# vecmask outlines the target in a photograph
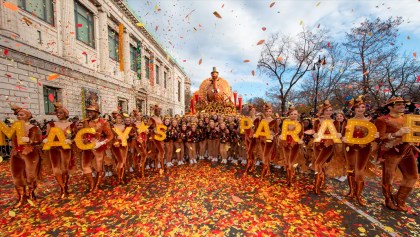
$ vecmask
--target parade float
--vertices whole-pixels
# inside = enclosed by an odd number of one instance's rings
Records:
[[[192,114],[203,112],[209,113],[228,114],[235,114],[241,112],[242,104],[242,98],[238,96],[237,92],[232,92],[231,88],[228,82],[224,79],[218,76],[219,74],[214,66],[210,78],[205,79],[200,85],[199,89],[193,93],[191,100],[190,110]]]

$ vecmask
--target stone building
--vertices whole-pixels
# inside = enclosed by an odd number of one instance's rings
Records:
[[[185,114],[184,104],[186,91],[185,83],[189,83],[186,73],[146,29],[124,0],[8,0],[0,5],[0,119],[12,115],[8,102],[15,103],[28,109],[39,119],[53,119],[53,101],[60,101],[70,110],[70,116],[83,116],[85,107],[94,101],[99,102],[102,114],[119,109],[127,113],[136,108],[146,114],[150,114],[150,107],[156,104],[163,108],[163,114]]]

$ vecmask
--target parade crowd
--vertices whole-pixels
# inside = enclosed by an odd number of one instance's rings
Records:
[[[286,117],[275,116],[269,103],[264,105],[264,111],[259,111],[251,104],[247,105],[246,115],[236,114],[220,114],[203,112],[191,115],[162,116],[159,106],[153,106],[151,116],[142,115],[140,111],[134,109],[129,115],[115,110],[111,116],[102,116],[97,104],[92,104],[86,108],[87,118],[83,120],[69,119],[69,111],[59,103],[55,103],[55,112],[57,119],[41,125],[30,121],[32,117],[31,111],[12,105],[17,120],[25,121],[25,135],[21,139],[25,144],[19,146],[16,135],[11,138],[10,169],[18,198],[15,208],[20,207],[27,200],[35,201],[37,183],[43,166],[49,165],[56,180],[59,198],[65,198],[70,192],[69,186],[70,170],[81,170],[87,182],[89,193],[96,193],[105,177],[117,180],[114,185],[122,185],[126,183],[125,175],[129,172],[137,172],[140,178],[145,178],[145,169],[152,169],[160,175],[171,171],[172,166],[197,165],[205,161],[215,163],[243,166],[247,173],[261,172],[263,178],[269,176],[272,169],[284,167],[287,186],[292,187],[299,172],[314,173],[313,192],[318,195],[325,186],[325,177],[347,177],[349,192],[344,196],[355,199],[360,205],[367,205],[362,195],[365,179],[370,165],[379,163],[382,167],[382,190],[387,208],[394,210],[407,211],[406,200],[418,180],[418,166],[416,162],[419,153],[418,144],[402,142],[402,136],[410,132],[410,128],[403,126],[403,116],[407,101],[399,97],[393,97],[386,102],[384,114],[368,114],[366,103],[360,97],[354,99],[349,113],[334,111],[331,104],[326,100],[321,106],[317,118],[311,118],[300,115],[297,108],[291,106]],[[374,123],[378,131],[373,142],[361,145],[348,143],[344,136],[347,128],[346,124],[350,119],[366,120]],[[41,146],[48,142],[48,135],[53,127],[61,129],[65,135],[65,143],[70,145],[71,149],[64,149],[60,145],[44,151]],[[325,120],[333,120],[338,137],[343,143],[334,143],[332,139],[323,139],[316,141],[321,123]],[[83,137],[84,142],[94,142],[94,149],[82,150],[76,146],[74,140],[77,132],[84,128],[95,128],[95,134],[88,134]],[[295,126],[290,125],[285,128],[281,124],[287,120],[296,121],[303,125],[298,137],[302,140],[296,141],[289,135],[282,137],[281,129],[295,130]],[[270,136],[255,137],[256,128],[263,121],[268,122]],[[352,137],[361,138],[365,137],[368,131],[365,127],[356,126]],[[166,136],[164,140],[154,139],[159,125],[166,125]],[[403,175],[397,192],[393,192],[393,182],[398,172]],[[250,118],[253,124],[250,128],[242,129],[240,123],[242,117]],[[124,144],[121,134],[130,127],[128,138]],[[42,162],[45,158],[48,162]]]

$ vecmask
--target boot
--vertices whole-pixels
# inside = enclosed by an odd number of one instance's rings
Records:
[[[320,194],[321,180],[322,176],[321,178],[322,174],[321,173],[317,173],[315,176],[314,191],[315,194],[318,195]]]
[[[382,191],[385,198],[385,206],[390,209],[393,210],[397,210],[397,207],[394,205],[392,193],[392,185],[390,184],[383,184],[382,187]]]
[[[23,187],[15,187],[16,191],[18,195],[18,201],[14,206],[14,208],[18,208],[24,204],[25,198],[25,188]]]
[[[270,169],[269,165],[265,164],[263,164],[262,171],[261,175],[262,177],[263,178],[269,175],[270,174],[269,167]]]
[[[407,213],[408,209],[406,205],[405,201],[407,198],[409,194],[412,190],[413,188],[402,186],[401,186],[398,191],[396,195],[393,196],[395,201],[396,201],[397,205],[396,209]]]
[[[99,187],[101,183],[102,179],[104,175],[104,174],[103,170],[102,172],[98,172],[98,175],[92,191],[93,194],[97,189],[99,189]]]
[[[35,180],[32,185],[29,185],[28,194],[28,199],[32,201],[36,201],[36,199],[35,190],[37,186]]]
[[[69,190],[68,186],[69,178],[69,174],[64,174],[63,177],[64,185],[64,189],[65,195],[69,195]]]
[[[349,189],[350,189],[348,193],[345,196],[345,197],[352,198],[355,196],[355,191],[354,187],[355,185],[355,180],[354,173],[352,173],[348,172],[347,178],[348,180]]]
[[[359,181],[357,182],[356,183],[356,196],[358,203],[362,206],[366,206],[366,202],[363,198],[361,194],[364,188],[364,181]]]
[[[59,174],[61,175],[56,175],[55,177],[60,188],[60,198],[64,198],[65,197],[65,193],[63,181],[63,175]]]
[[[320,189],[326,189],[325,174],[324,170],[321,174],[320,179]]]
[[[86,177],[89,183],[89,191],[90,193],[93,192],[94,186],[94,181],[92,175],[92,173],[87,173],[89,174],[85,174]]]
[[[286,171],[287,175],[286,173],[287,182],[288,183],[286,183],[288,187],[291,187],[291,172],[292,172],[290,168],[287,168]]]

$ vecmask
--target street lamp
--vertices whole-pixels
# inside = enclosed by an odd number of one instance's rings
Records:
[[[317,62],[313,63],[313,66],[312,71],[317,71],[317,74],[315,88],[314,108],[314,114],[313,116],[315,117],[317,113],[317,99],[318,95],[319,77],[319,73],[321,66],[325,65],[326,64],[326,60],[325,55],[322,60],[320,56]]]

